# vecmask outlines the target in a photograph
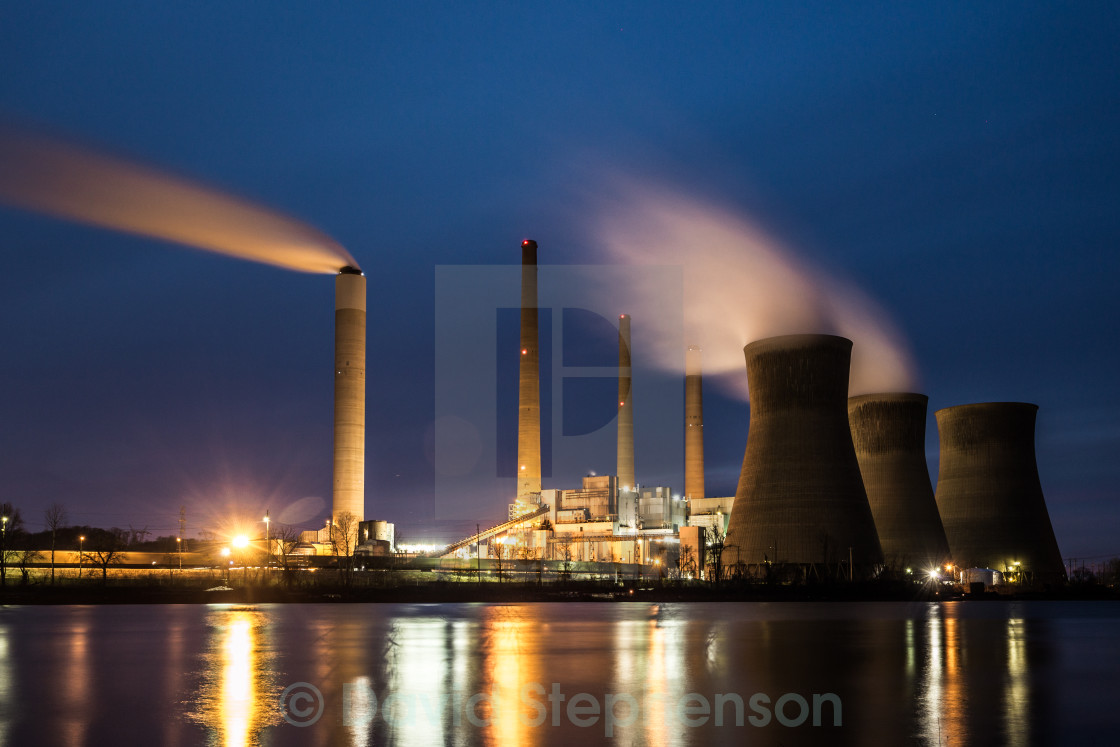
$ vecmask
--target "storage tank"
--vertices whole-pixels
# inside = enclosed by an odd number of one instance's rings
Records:
[[[395,550],[395,525],[389,521],[381,520],[374,520],[372,523],[372,535],[371,539],[378,541],[387,541],[391,550]]]

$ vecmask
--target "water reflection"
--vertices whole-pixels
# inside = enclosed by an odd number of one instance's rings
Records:
[[[1034,682],[1028,646],[1030,620],[1014,615],[1007,617],[968,619],[959,605],[931,606],[925,625],[925,636],[915,635],[912,621],[906,620],[907,673],[913,671],[908,662],[921,659],[917,716],[920,736],[925,743],[964,745],[1005,744],[1020,747],[1042,742],[1035,727],[1036,706],[1042,699]]]
[[[944,617],[940,605],[930,605],[928,618],[925,623],[926,635],[924,640],[907,635],[907,661],[912,662],[920,657],[924,659],[921,670],[919,690],[919,719],[920,729],[926,742],[936,744],[967,744],[966,725],[963,707],[967,697],[961,671],[958,620],[954,617]],[[913,672],[913,666],[907,666],[908,673]],[[924,657],[918,652],[925,649]]]
[[[17,706],[13,699],[14,681],[11,671],[10,649],[9,626],[0,620],[0,744],[8,744],[10,724],[14,717]]]
[[[268,618],[260,609],[217,606],[209,614],[210,637],[207,653],[203,656],[206,666],[202,673],[202,682],[195,701],[196,709],[192,716],[209,729],[209,744],[225,747],[247,747],[260,744],[262,730],[267,726],[279,723],[280,717],[277,707],[279,689],[272,671],[274,655],[263,640],[267,632]]]
[[[90,685],[91,680],[90,663],[90,620],[91,608],[86,607],[81,609],[71,627],[68,641],[66,658],[70,669],[70,675],[61,683],[63,692],[64,706],[61,714],[59,726],[68,742],[78,745],[84,741],[89,719],[92,715]]]
[[[1006,623],[1007,675],[1004,691],[1003,705],[1004,727],[1008,738],[1007,743],[1013,747],[1023,747],[1029,743],[1028,721],[1031,691],[1028,673],[1026,646],[1026,621],[1022,619],[1008,619]]]
[[[84,607],[0,608],[0,744],[70,745],[135,743],[241,745],[523,745],[603,742],[622,745],[819,744],[1033,745],[1063,742],[1108,743],[1116,723],[1105,706],[1078,707],[1085,698],[1120,687],[1120,648],[1113,633],[1120,613],[1061,616],[1062,604],[765,604],[285,605],[253,607]],[[277,700],[282,690],[301,681],[321,689],[326,707],[319,721],[301,728],[285,722]],[[822,724],[790,726],[778,717],[777,699],[789,693],[811,698],[835,692],[843,706],[822,711]],[[690,692],[710,703],[711,715],[685,724],[677,707]],[[567,707],[583,692],[602,709],[585,727],[572,720]],[[769,698],[765,724],[751,723],[751,697],[760,694]],[[798,721],[797,701],[787,701],[785,721]],[[1095,673],[1091,689],[1082,685],[1086,670]],[[563,700],[549,700],[555,687]]]
[[[643,680],[646,686],[637,691],[623,689],[624,693],[643,696],[637,700],[642,727],[642,743],[659,747],[681,744],[676,737],[679,730],[664,728],[676,701],[685,691],[681,689],[680,677],[682,668],[680,658],[684,631],[678,621],[668,621],[663,625],[659,618],[660,607],[650,609],[650,620],[639,628],[640,634],[645,640],[645,648],[640,654],[640,660],[647,664]]]
[[[525,700],[539,701],[539,691],[535,686],[545,687],[539,670],[541,645],[538,629],[540,623],[538,607],[495,607],[483,618],[481,635],[486,644],[483,668],[482,692],[489,695],[491,722],[486,728],[486,735],[491,744],[512,746],[539,743],[541,729],[531,726],[541,714],[521,701],[524,692]]]
[[[446,673],[457,668],[462,671],[470,660],[465,647],[467,637],[461,632],[456,637],[455,626],[436,616],[398,620],[393,626],[389,637],[392,644],[387,662],[389,676],[385,687],[381,692],[379,717],[389,729],[393,742],[405,745],[443,744],[447,742],[449,712],[454,707],[452,695],[460,685],[452,684],[450,690]],[[361,732],[356,729],[353,744],[361,744]]]

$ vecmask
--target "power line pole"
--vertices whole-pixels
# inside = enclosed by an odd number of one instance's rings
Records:
[[[179,516],[179,540],[177,544],[178,546],[179,560],[179,570],[182,571],[182,555],[186,521],[185,514],[185,506],[181,506]]]

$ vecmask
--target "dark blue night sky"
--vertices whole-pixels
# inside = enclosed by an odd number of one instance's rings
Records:
[[[920,391],[930,395],[929,468],[936,479],[935,409],[969,402],[1018,399],[1040,405],[1037,441],[1041,478],[1063,557],[1120,554],[1120,392],[1120,296],[1114,288],[1120,273],[1120,11],[1114,3],[658,3],[135,3],[45,4],[8,2],[0,10],[0,118],[190,177],[304,220],[346,245],[369,277],[367,515],[396,521],[413,538],[433,512],[435,279],[439,266],[516,264],[522,237],[538,239],[543,263],[609,263],[596,229],[617,176],[669,190],[763,227],[804,262],[867,295],[907,340]],[[174,534],[180,505],[188,508],[188,533],[220,530],[235,512],[253,519],[301,502],[289,517],[311,527],[321,522],[330,498],[332,281],[4,208],[0,208],[0,500],[14,503],[34,530],[50,502],[67,505],[72,523],[142,527]],[[733,494],[745,443],[749,407],[724,388],[705,390],[709,494]],[[703,261],[703,244],[680,249],[680,265]],[[507,499],[499,497],[477,520],[501,517]],[[553,475],[552,487],[574,486],[577,474]],[[588,469],[613,472],[613,452]],[[642,429],[642,390],[636,389],[636,427]]]

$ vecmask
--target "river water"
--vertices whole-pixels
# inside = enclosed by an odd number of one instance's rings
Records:
[[[996,745],[1113,744],[1120,728],[1120,602],[987,602],[948,603],[430,604],[39,606],[0,608],[0,745],[43,745],[508,745],[599,743],[634,745],[778,744]]]

